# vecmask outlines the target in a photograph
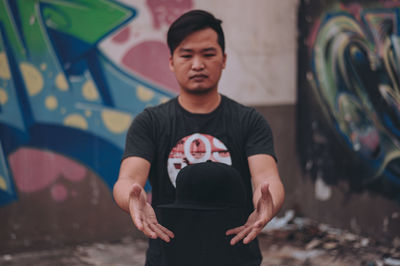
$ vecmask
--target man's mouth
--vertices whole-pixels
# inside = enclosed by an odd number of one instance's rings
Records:
[[[208,78],[208,76],[204,74],[197,74],[189,77],[191,78],[189,79],[194,80],[202,80]]]

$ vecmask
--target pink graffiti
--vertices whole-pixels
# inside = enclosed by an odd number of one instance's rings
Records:
[[[382,2],[385,8],[389,8],[396,7],[400,6],[400,1],[398,0],[380,0],[380,2]]]
[[[62,178],[72,182],[78,182],[84,179],[87,174],[87,169],[82,165],[64,156],[48,151],[31,148],[20,148],[9,156],[8,159],[17,188],[22,192],[27,193],[32,193],[41,191],[49,187],[53,200],[60,201],[67,199],[68,192],[64,186],[56,183]]]
[[[59,202],[64,201],[67,199],[68,195],[68,191],[64,185],[60,184],[54,184],[51,189],[51,193],[52,197],[54,200]]]
[[[146,3],[150,10],[153,16],[153,27],[158,30],[162,24],[166,24],[168,26],[178,17],[186,11],[193,7],[193,1],[191,0],[147,0]]]
[[[123,56],[122,63],[128,68],[134,72],[148,79],[166,87],[174,92],[178,92],[178,85],[175,78],[173,74],[168,67],[169,51],[167,47],[164,43],[157,41],[145,41],[129,49],[129,51]]]
[[[309,53],[310,55],[315,41],[317,37],[318,32],[321,22],[319,19],[315,21],[311,28],[310,33],[306,40],[306,44],[308,47]]]
[[[123,43],[127,41],[130,37],[130,28],[128,27],[126,27],[124,28],[112,38],[112,41],[116,43]]]
[[[359,20],[361,19],[361,17],[362,5],[357,3],[345,4],[341,3],[340,5],[342,9],[346,10],[356,18]]]

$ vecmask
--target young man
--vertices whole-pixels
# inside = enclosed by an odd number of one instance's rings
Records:
[[[276,215],[284,200],[284,189],[279,176],[275,157],[271,130],[265,119],[252,108],[246,107],[218,93],[218,83],[226,63],[225,45],[221,22],[208,12],[196,10],[184,14],[173,23],[168,32],[168,43],[171,53],[169,64],[171,70],[175,75],[180,87],[180,93],[178,97],[156,107],[147,108],[135,118],[127,134],[125,151],[121,165],[119,177],[114,187],[114,197],[118,205],[130,214],[136,227],[150,238],[146,265],[163,265],[161,255],[161,240],[168,242],[174,237],[173,232],[159,224],[153,206],[174,202],[175,196],[175,179],[180,169],[187,165],[209,160],[226,163],[237,169],[241,175],[246,186],[248,198],[247,207],[249,216],[247,222],[242,226],[228,230],[225,234],[233,236],[230,244],[234,245],[240,241],[253,251],[254,258],[244,265],[261,265],[261,255],[256,238],[264,226]],[[145,183],[149,179],[152,186],[152,206],[148,203],[144,189]]]

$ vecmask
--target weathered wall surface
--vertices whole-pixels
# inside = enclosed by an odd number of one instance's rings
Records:
[[[306,201],[304,206],[316,208],[307,212],[313,216],[341,226],[347,226],[356,231],[362,231],[381,236],[398,237],[400,232],[399,219],[400,179],[400,136],[399,51],[399,4],[395,1],[304,1],[300,7],[299,18],[299,64],[298,71],[299,79],[298,102],[298,142],[302,167],[309,178],[314,182],[316,191],[314,200]]]
[[[198,8],[209,10],[222,19],[227,41],[228,64],[220,84],[221,92],[243,103],[256,106],[267,118],[273,127],[280,169],[287,191],[285,209],[294,208],[303,214],[362,232],[372,232],[376,225],[381,225],[382,232],[392,236],[398,203],[384,197],[385,190],[373,194],[369,191],[358,193],[346,185],[346,177],[335,183],[316,178],[309,167],[302,175],[302,168],[310,161],[308,156],[318,157],[316,150],[308,150],[303,147],[315,147],[315,140],[300,138],[302,157],[297,156],[297,128],[304,132],[300,126],[316,119],[308,116],[311,112],[301,107],[299,118],[296,106],[297,96],[300,106],[313,106],[316,113],[323,113],[310,92],[310,82],[304,77],[312,69],[312,44],[301,45],[299,82],[297,86],[297,15],[298,1],[258,0],[247,2],[236,0],[183,0],[179,1],[139,0],[103,1],[77,0],[70,2],[39,0],[0,0],[0,240],[0,252],[47,246],[57,246],[97,240],[115,240],[129,234],[137,234],[128,216],[117,208],[112,199],[111,190],[117,177],[126,131],[133,117],[147,106],[157,104],[175,96],[178,91],[176,82],[168,67],[169,52],[165,42],[165,35],[169,24],[178,16],[189,9]],[[301,41],[313,39],[308,32],[317,32],[319,24],[308,23],[300,27]],[[319,6],[317,17],[329,13],[329,6]],[[365,205],[374,209],[374,220],[366,216]],[[313,10],[317,4],[308,2],[301,11]],[[299,13],[308,18],[309,14]]]

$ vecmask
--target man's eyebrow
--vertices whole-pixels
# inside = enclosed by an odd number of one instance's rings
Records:
[[[192,50],[194,49],[184,48],[180,48],[178,52],[182,53],[189,52],[189,53],[194,51]]]
[[[217,49],[213,47],[208,47],[210,48],[206,48],[201,51],[205,52],[212,51],[216,51]]]
[[[189,48],[180,48],[178,52],[183,53],[188,52],[186,53],[190,53],[194,52],[194,50]],[[209,48],[205,48],[200,51],[202,52],[215,52],[217,49],[214,47],[207,47]]]

